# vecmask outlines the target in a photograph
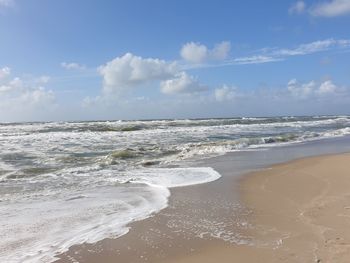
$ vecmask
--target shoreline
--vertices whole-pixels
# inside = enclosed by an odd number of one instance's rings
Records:
[[[237,178],[224,176],[218,181],[207,184],[171,189],[172,194],[168,207],[149,218],[142,221],[132,223],[129,234],[115,239],[106,239],[94,244],[86,244],[72,247],[68,252],[60,255],[60,259],[54,262],[71,262],[75,259],[79,262],[132,262],[210,262],[215,259],[221,262],[231,262],[230,260],[241,260],[241,262],[258,262],[262,259],[269,260],[265,262],[274,262],[276,249],[281,239],[271,234],[268,239],[253,227],[258,226],[263,229],[261,219],[269,215],[255,212],[261,210],[262,203],[254,203],[256,195],[252,191],[262,177],[267,176],[275,170],[283,169],[287,166],[311,161],[340,156],[346,156],[350,159],[348,154],[326,155],[303,158],[274,165],[268,165],[266,169],[260,169]],[[278,258],[287,262],[300,262],[288,254],[281,253]],[[207,234],[211,231],[215,232],[227,232],[226,241],[224,240],[225,234],[218,236]],[[220,204],[218,204],[226,200],[233,200],[231,208],[229,204]],[[239,198],[247,207],[239,206]],[[208,197],[208,193],[215,194],[219,196]],[[292,255],[300,254],[300,250],[296,250]],[[238,182],[238,188],[234,192],[232,187],[237,187]],[[282,244],[286,238],[282,236]],[[220,206],[219,208],[211,209],[215,206]],[[323,253],[320,257],[326,257]]]
[[[307,262],[349,262],[350,258],[350,195],[348,191],[350,184],[350,174],[346,164],[350,162],[350,153],[325,155],[294,160],[284,163],[274,165],[266,169],[247,174],[241,181],[240,191],[244,202],[253,212],[249,218],[253,228],[248,231],[254,241],[250,246],[240,245],[226,246],[228,245],[209,246],[201,252],[191,256],[165,262],[193,263],[198,262],[208,263],[217,260],[221,262],[286,262],[290,263]]]

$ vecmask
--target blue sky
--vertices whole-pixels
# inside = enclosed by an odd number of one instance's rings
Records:
[[[64,0],[56,1],[34,0],[0,0],[0,121],[80,120],[101,119],[181,118],[248,116],[330,114],[350,114],[350,0],[278,1],[230,1],[168,0],[130,1]]]

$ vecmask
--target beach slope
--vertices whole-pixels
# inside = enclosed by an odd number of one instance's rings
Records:
[[[253,246],[233,246],[229,247],[221,246],[209,248],[204,252],[176,262],[212,262],[216,259],[223,262],[350,262],[350,154],[337,155],[306,158],[282,164],[245,176],[241,185],[243,200],[252,211],[250,234],[253,242]]]

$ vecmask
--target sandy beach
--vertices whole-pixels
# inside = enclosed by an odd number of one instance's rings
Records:
[[[174,189],[172,193],[172,201],[169,206],[158,214],[146,220],[132,224],[130,232],[121,238],[104,240],[95,244],[72,247],[68,253],[64,254],[58,262],[135,262],[299,262],[349,262],[350,248],[350,185],[349,154],[340,154],[306,158],[272,166],[263,170],[244,175],[239,182],[240,201],[245,205],[239,209],[223,206],[219,209],[213,209],[210,199],[218,200],[214,193],[218,193],[220,197],[237,199],[229,190],[233,183],[230,177],[225,177],[214,183]],[[225,235],[206,235],[202,228],[215,232],[216,227],[227,234],[227,241],[224,240]],[[225,224],[221,228],[215,225],[215,218],[221,218]],[[203,226],[206,219],[209,225]],[[229,235],[230,231],[235,235]]]
[[[269,262],[350,262],[350,196],[349,191],[350,183],[349,154],[307,158],[276,166],[261,172],[253,174],[243,181],[242,190],[245,202],[254,212],[253,218],[254,232],[258,246],[262,252],[254,250],[255,255],[261,253],[261,257],[265,256]]]
[[[316,157],[298,160],[275,166],[266,170],[250,174],[242,182],[241,189],[245,203],[251,208],[253,212],[250,218],[253,226],[251,236],[254,240],[252,246],[213,247],[206,250],[202,253],[176,262],[213,262],[217,259],[221,262],[350,262],[350,196],[349,192],[350,182],[349,178],[350,172],[348,164],[350,160],[350,154],[339,155]]]

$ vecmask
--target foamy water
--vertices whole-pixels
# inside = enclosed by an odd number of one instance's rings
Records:
[[[270,147],[319,139],[336,137],[350,134],[350,118],[346,116],[318,117],[240,118],[231,119],[132,121],[0,124],[0,262],[51,262],[56,254],[65,251],[72,245],[86,242],[93,243],[108,237],[118,237],[128,232],[128,223],[146,218],[166,207],[170,193],[169,188],[210,182],[221,177],[216,171],[209,167],[193,167],[197,160],[234,151]],[[209,226],[207,235],[220,236],[211,232]]]

